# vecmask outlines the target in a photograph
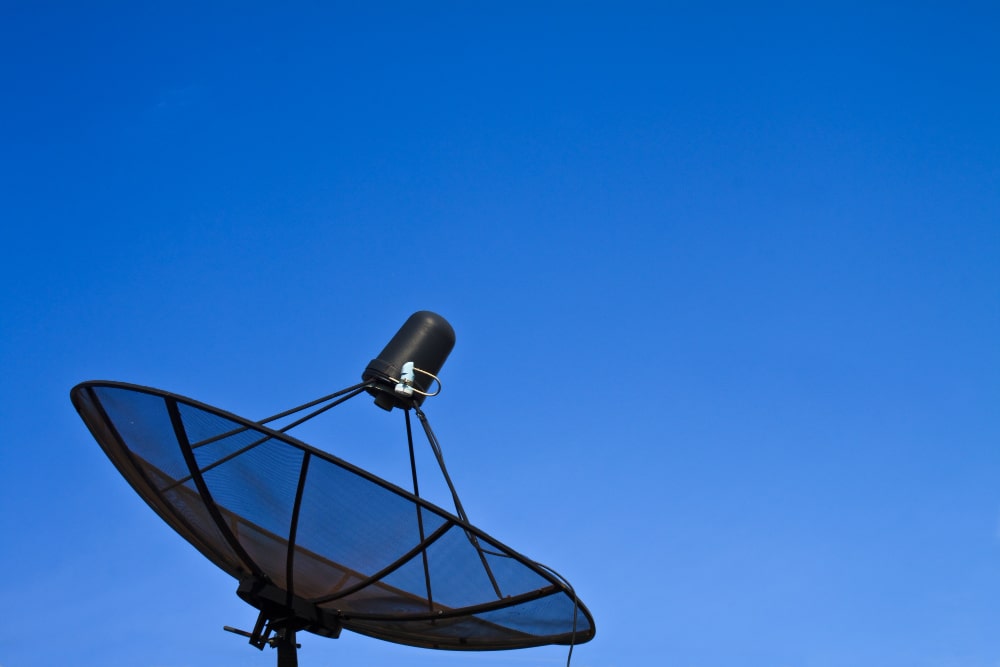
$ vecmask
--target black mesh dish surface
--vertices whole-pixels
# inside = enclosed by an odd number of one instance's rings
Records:
[[[580,644],[594,637],[593,616],[560,578],[448,512],[338,458],[267,427],[183,397],[150,388],[114,382],[87,382],[74,387],[70,397],[87,426],[121,473],[160,517],[218,566],[240,581],[239,594],[251,604],[293,612],[306,630],[333,637],[343,628],[389,641],[422,647],[463,650],[513,649],[548,644]]]

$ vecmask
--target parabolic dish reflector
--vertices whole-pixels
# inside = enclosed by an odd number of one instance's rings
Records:
[[[580,644],[594,637],[594,618],[560,577],[487,535],[464,520],[395,485],[279,431],[184,397],[151,388],[116,382],[84,382],[71,390],[72,401],[94,437],[130,484],[166,522],[220,568],[239,580],[238,595],[264,613],[292,615],[300,628],[325,636],[336,636],[342,628],[384,640],[421,647],[460,650],[512,649],[549,644]]]

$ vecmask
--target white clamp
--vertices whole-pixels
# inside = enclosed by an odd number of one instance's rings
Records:
[[[401,376],[400,380],[395,386],[395,393],[402,396],[411,397],[414,391],[413,386],[415,379],[414,362],[405,362],[402,367]]]

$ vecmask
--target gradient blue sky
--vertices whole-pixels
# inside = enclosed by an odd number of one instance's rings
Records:
[[[274,665],[221,626],[251,626],[256,614],[234,596],[235,583],[160,522],[120,477],[73,412],[68,389],[83,379],[115,379],[160,387],[256,418],[352,383],[411,311],[433,309],[454,324],[459,341],[442,374],[444,393],[426,405],[471,520],[497,538],[566,574],[596,617],[598,636],[573,654],[575,667],[997,667],[1000,656],[1000,15],[989,3],[676,4],[672,3],[433,3],[433,7],[354,3],[60,3],[8,0],[0,5],[0,213],[5,223],[0,280],[0,402],[5,430],[0,452],[0,667]],[[555,666],[566,661],[562,647],[492,654],[440,654],[346,634],[337,641],[302,635],[301,665]],[[310,441],[396,481],[407,465],[401,419],[363,403],[350,417],[371,420],[372,438],[323,439],[337,422],[318,424]]]

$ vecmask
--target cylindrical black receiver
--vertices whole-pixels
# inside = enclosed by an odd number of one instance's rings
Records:
[[[420,311],[411,315],[378,356],[369,363],[362,376],[363,380],[375,382],[375,386],[368,390],[375,398],[376,405],[388,411],[395,407],[408,408],[421,405],[425,396],[414,391],[409,397],[396,392],[396,385],[400,380],[404,363],[412,362],[417,370],[414,375],[412,386],[421,392],[429,393],[434,382],[430,375],[437,376],[455,343],[455,332],[449,323],[441,316],[429,311]]]

